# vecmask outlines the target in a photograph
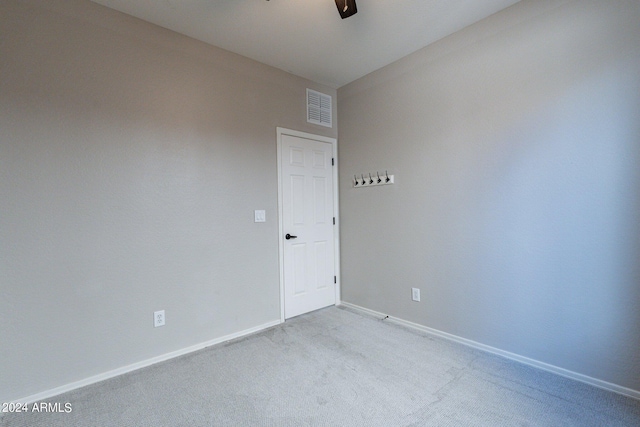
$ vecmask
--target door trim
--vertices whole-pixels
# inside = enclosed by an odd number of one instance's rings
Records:
[[[278,216],[279,236],[278,240],[279,252],[279,270],[280,292],[280,310],[281,322],[285,322],[284,297],[285,299],[284,284],[284,237],[283,214],[282,187],[282,163],[281,158],[282,140],[282,136],[287,135],[332,144],[332,156],[335,162],[333,168],[333,215],[336,219],[336,223],[333,229],[334,243],[334,269],[336,277],[335,290],[335,305],[340,305],[340,257],[339,244],[340,240],[339,235],[339,217],[338,176],[337,139],[283,128],[277,126],[277,161],[278,183]]]

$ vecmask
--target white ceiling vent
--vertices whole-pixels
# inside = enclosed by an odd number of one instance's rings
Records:
[[[329,127],[332,127],[332,97],[328,95],[317,92],[307,88],[307,122]]]

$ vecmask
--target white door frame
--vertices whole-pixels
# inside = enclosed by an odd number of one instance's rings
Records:
[[[303,132],[277,127],[277,159],[278,181],[278,212],[279,234],[279,268],[280,290],[280,304],[281,322],[285,322],[284,297],[285,299],[284,284],[284,237],[283,214],[282,187],[283,182],[282,175],[281,148],[282,150],[282,135],[288,135],[332,144],[332,156],[334,160],[333,173],[333,215],[336,219],[336,223],[333,228],[334,232],[334,267],[335,275],[337,279],[335,285],[335,305],[339,305],[340,301],[340,272],[339,231],[338,180],[337,139]]]

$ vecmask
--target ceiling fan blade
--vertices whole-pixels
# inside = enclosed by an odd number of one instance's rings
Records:
[[[355,0],[335,0],[336,5],[340,15],[342,19],[347,18],[357,13],[357,8]]]

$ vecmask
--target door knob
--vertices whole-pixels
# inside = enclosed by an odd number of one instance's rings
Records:
[[[297,236],[291,235],[287,233],[285,236],[286,240],[294,239],[298,237]]]

